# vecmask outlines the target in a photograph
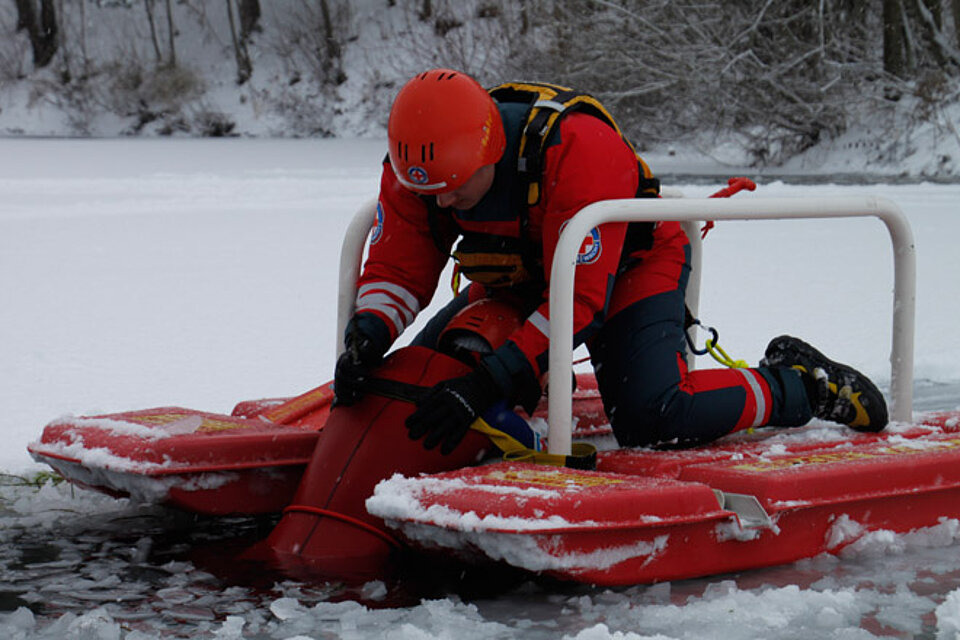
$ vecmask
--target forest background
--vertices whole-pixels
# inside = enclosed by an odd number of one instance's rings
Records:
[[[695,152],[727,163],[805,172],[857,171],[952,180],[960,177],[960,0],[296,0],[0,0],[0,136],[112,136],[116,135],[338,137],[383,136],[390,102],[404,80],[428,67],[448,66],[470,73],[487,86],[507,80],[543,80],[575,87],[600,97],[642,151]]]

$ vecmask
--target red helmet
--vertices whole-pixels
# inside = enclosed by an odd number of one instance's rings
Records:
[[[466,74],[447,69],[434,69],[417,75],[405,84],[398,94],[391,109],[388,126],[389,154],[392,167],[399,181],[410,190],[425,194],[448,192],[458,188],[480,168],[498,162],[506,146],[502,122],[496,103],[482,86]]]

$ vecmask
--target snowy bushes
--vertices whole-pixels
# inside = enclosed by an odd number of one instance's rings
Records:
[[[146,67],[134,59],[111,63],[103,73],[109,84],[103,103],[107,110],[125,119],[134,119],[126,133],[138,133],[153,123],[157,134],[168,135],[177,132],[191,133],[192,129],[184,108],[195,103],[203,96],[205,89],[203,79],[190,69],[183,66]]]

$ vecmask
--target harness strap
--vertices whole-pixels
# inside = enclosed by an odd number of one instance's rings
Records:
[[[380,378],[368,378],[365,383],[365,387],[368,392],[385,398],[407,402],[415,404],[421,401],[429,391],[430,387],[423,386],[405,382]]]

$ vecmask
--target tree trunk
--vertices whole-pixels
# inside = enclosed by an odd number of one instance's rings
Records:
[[[320,5],[322,17],[324,23],[323,28],[326,53],[326,59],[324,65],[328,78],[332,78],[335,84],[340,84],[347,79],[341,67],[341,48],[334,31],[328,0],[320,0]]]
[[[158,40],[153,10],[153,0],[144,0],[148,21],[150,31],[151,39],[155,53],[157,67],[161,65],[163,60]]]
[[[36,8],[33,0],[14,0],[18,12],[17,31],[26,30],[30,39],[35,67],[42,68],[49,64],[57,51],[58,47],[58,28],[54,0],[41,0],[39,20],[37,15]]]
[[[883,60],[884,70],[892,75],[902,78],[906,75],[906,64],[903,14],[900,0],[883,0]]]
[[[913,3],[913,9],[917,17],[923,42],[923,49],[932,59],[935,65],[942,69],[952,66],[960,66],[960,57],[945,45],[942,30],[942,15],[939,0],[906,0]]]
[[[72,68],[73,64],[71,49],[71,42],[68,42],[68,37],[69,29],[66,27],[59,31],[58,46],[60,53],[59,75],[62,83],[67,84],[72,80],[73,74]],[[61,20],[66,21],[67,13],[64,8],[64,0],[56,0],[55,8],[57,15],[61,16]]]
[[[237,34],[233,12],[233,0],[226,0],[228,19],[235,56],[237,68],[237,84],[242,85],[249,79],[252,73],[252,65],[245,44],[245,39]]]
[[[923,0],[923,4],[930,13],[936,26],[937,30],[941,30],[943,25],[943,17],[941,0]]]
[[[261,12],[259,0],[238,0],[238,8],[240,27],[240,39],[245,44],[252,32],[260,30],[259,23]]]
[[[40,32],[37,37],[40,43],[40,55],[35,57],[35,61],[39,67],[46,66],[52,59],[58,48],[58,29],[56,13],[53,0],[41,0]]]
[[[951,4],[955,34],[955,42],[960,49],[960,0],[952,0]]]
[[[31,25],[36,24],[36,12],[31,0],[15,0],[15,4],[17,9],[17,19],[16,31],[30,31]]]
[[[166,0],[166,7],[170,58],[169,60],[170,66],[176,66],[177,62],[176,58],[175,41],[175,30],[171,0]]]
[[[81,23],[80,30],[80,42],[83,70],[82,74],[85,79],[89,74],[89,67],[90,69],[87,45],[86,30],[86,19],[85,2],[79,2]]]

